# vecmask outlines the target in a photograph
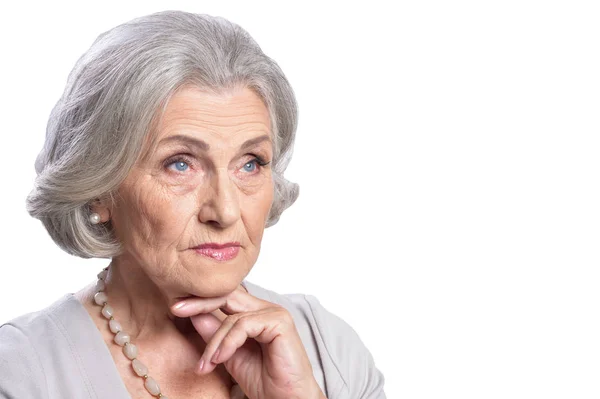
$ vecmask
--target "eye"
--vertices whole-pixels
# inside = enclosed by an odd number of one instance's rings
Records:
[[[256,159],[249,162],[244,165],[244,170],[248,172],[253,172],[257,167],[257,161]]]
[[[269,164],[270,162],[271,161],[267,162],[258,156],[255,156],[255,158],[248,162],[243,166],[244,171],[251,173],[255,172],[256,170],[261,168]]]
[[[167,163],[167,168],[177,172],[186,172],[189,168],[190,167],[188,162],[182,159],[177,159]]]

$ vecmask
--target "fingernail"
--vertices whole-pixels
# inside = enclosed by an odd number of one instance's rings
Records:
[[[204,363],[205,362],[204,359],[201,359],[199,366],[199,372],[202,372],[203,371]]]
[[[220,347],[214,354],[211,360],[212,363],[217,363],[219,352],[220,354]]]
[[[186,302],[184,301],[182,302],[177,303],[174,307],[174,309],[178,309],[176,310],[183,308],[186,304]]]

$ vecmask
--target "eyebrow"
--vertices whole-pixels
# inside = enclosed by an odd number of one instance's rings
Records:
[[[177,142],[186,144],[190,146],[195,147],[203,151],[207,151],[210,149],[210,145],[204,141],[200,139],[186,135],[178,134],[162,139],[159,144],[163,144],[173,142]],[[264,141],[271,141],[270,135],[263,135],[255,138],[250,139],[246,141],[240,146],[240,150],[242,151],[254,146]]]

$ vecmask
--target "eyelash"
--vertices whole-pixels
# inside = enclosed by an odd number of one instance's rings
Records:
[[[184,162],[190,166],[190,168],[193,163],[193,159],[189,155],[185,154],[179,154],[166,160],[163,165],[166,170],[170,165],[179,162]],[[245,165],[248,163],[255,162],[261,168],[271,163],[266,161],[261,157],[257,155],[253,154],[248,154],[255,157],[244,164]]]

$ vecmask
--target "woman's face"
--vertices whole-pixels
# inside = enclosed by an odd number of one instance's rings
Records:
[[[186,87],[173,96],[157,129],[157,149],[134,167],[119,189],[115,207],[111,208],[111,219],[117,236],[125,250],[122,256],[140,266],[161,290],[175,296],[193,295],[206,297],[223,295],[233,291],[250,271],[258,256],[265,225],[273,199],[273,182],[271,173],[272,149],[270,120],[267,108],[258,96],[245,87],[220,95],[209,94],[193,87]],[[220,244],[237,243],[238,252],[231,248],[222,253],[198,250],[198,246],[211,243]]]

